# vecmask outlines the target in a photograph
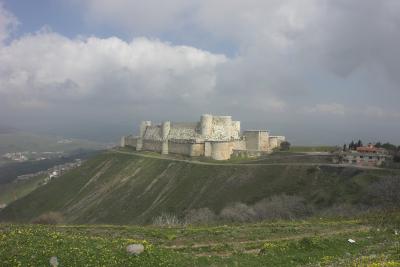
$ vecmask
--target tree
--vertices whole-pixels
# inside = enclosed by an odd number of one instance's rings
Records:
[[[356,148],[364,146],[363,145],[363,144],[361,140],[358,140],[356,147]]]
[[[280,150],[283,151],[288,151],[290,148],[291,144],[287,141],[283,141],[280,145]]]
[[[375,182],[369,185],[365,195],[367,203],[371,203],[384,209],[400,208],[400,194],[398,194],[400,187],[400,176],[385,176],[387,177],[382,177]]]
[[[355,150],[355,144],[353,140],[352,140],[350,144],[349,145],[349,150]]]
[[[399,163],[400,161],[400,152],[396,152],[398,153],[394,154],[393,159],[394,162]]]
[[[397,148],[396,146],[392,144],[387,142],[387,143],[382,144],[381,147],[393,153],[394,152],[398,149]]]
[[[345,143],[343,146],[343,151],[347,151],[347,145]]]

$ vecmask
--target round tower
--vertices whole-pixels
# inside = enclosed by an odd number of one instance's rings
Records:
[[[201,117],[201,122],[200,120],[201,128],[201,135],[205,137],[211,135],[212,128],[212,124],[213,116],[209,114],[203,114]]]
[[[230,140],[232,135],[232,128],[233,126],[232,121],[232,117],[230,116],[219,116],[220,123],[224,130],[224,139]]]
[[[151,126],[151,121],[142,121],[140,125],[139,134],[139,138],[137,140],[136,150],[139,151],[141,151],[143,148],[143,138],[145,134],[146,128],[149,126]]]
[[[226,160],[230,159],[232,152],[232,144],[229,142],[211,142],[212,149],[211,152],[211,158],[215,160]]]
[[[120,147],[125,147],[126,145],[126,138],[127,137],[123,136],[122,135],[120,143]]]
[[[140,127],[140,137],[143,137],[145,133],[147,127],[150,126],[151,126],[151,121],[142,121]]]
[[[171,125],[170,121],[166,121],[162,123],[162,138],[163,140],[168,139],[168,137],[170,130],[170,125]]]
[[[168,141],[168,137],[170,130],[170,121],[166,121],[162,123],[161,133],[162,135],[162,149],[161,153],[164,154],[168,154],[169,152]]]
[[[232,133],[231,133],[234,138],[235,139],[239,139],[240,137],[240,121],[233,121],[232,124]]]

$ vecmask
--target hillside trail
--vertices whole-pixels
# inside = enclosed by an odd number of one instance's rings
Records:
[[[146,154],[138,152],[132,152],[122,151],[115,149],[109,151],[123,154],[132,155],[141,157],[158,159],[165,160],[190,163],[193,164],[215,166],[308,166],[315,167],[324,166],[340,168],[341,167],[346,167],[359,169],[380,170],[384,170],[384,168],[375,167],[369,166],[361,166],[345,164],[315,163],[288,162],[282,163],[250,163],[252,162],[246,163],[227,163],[207,162],[196,160],[180,159],[155,155]]]
[[[267,242],[288,241],[292,241],[299,240],[303,238],[314,237],[316,236],[325,238],[337,235],[346,234],[352,234],[358,232],[367,232],[371,230],[371,227],[363,225],[362,226],[347,228],[349,229],[331,230],[324,230],[324,231],[304,233],[300,234],[282,237],[278,237],[265,239],[248,240],[236,241],[227,241],[215,242],[201,243],[189,245],[166,245],[162,247],[173,250],[194,249],[202,249],[206,248],[210,249],[221,246],[221,245],[233,247],[236,250],[241,250],[242,253],[255,254],[259,253],[260,249],[242,247],[246,245],[259,244],[261,245]],[[221,251],[210,251],[194,254],[197,256],[230,256],[235,252]]]

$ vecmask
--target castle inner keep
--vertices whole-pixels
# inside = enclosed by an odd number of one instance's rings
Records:
[[[256,156],[265,153],[270,153],[281,144],[285,140],[285,136],[271,136],[267,130],[247,130],[242,133],[240,129],[240,121],[233,121],[231,116],[216,116],[208,114],[203,114],[198,122],[188,123],[165,121],[160,124],[154,124],[150,121],[145,121],[141,122],[140,127],[139,136],[135,136],[131,135],[122,137],[121,142],[122,147],[128,146],[133,147],[138,151],[155,151],[164,154],[179,154],[193,157],[200,156],[209,157],[216,160],[225,160],[230,159],[232,155],[237,155]]]

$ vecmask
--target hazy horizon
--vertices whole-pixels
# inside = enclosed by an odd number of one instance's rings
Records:
[[[0,0],[0,126],[7,126],[34,132],[105,141],[118,141],[120,136],[135,133],[141,120],[197,121],[201,114],[231,115],[234,120],[241,120],[242,130],[253,128],[267,129],[274,135],[284,135],[295,145],[338,145],[358,139],[368,142],[388,142],[400,144],[400,52],[400,2],[395,0],[380,1],[372,0],[332,1],[310,0],[194,1],[176,0],[166,2],[157,0],[142,1],[68,0],[50,1]]]

